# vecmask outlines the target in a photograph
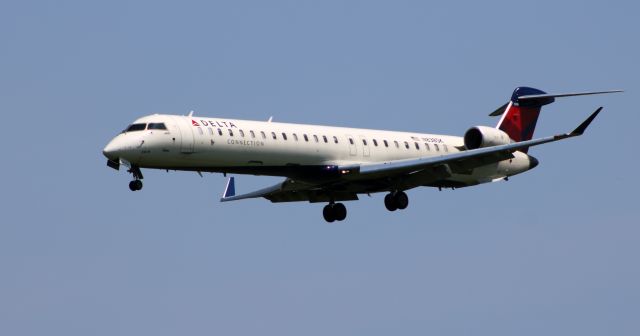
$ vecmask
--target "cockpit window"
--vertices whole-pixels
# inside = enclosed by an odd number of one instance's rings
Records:
[[[124,132],[129,132],[140,131],[145,130],[147,124],[141,123],[137,124],[132,124],[126,128]]]
[[[167,130],[167,129],[164,123],[149,123],[148,125],[148,129],[151,130]]]

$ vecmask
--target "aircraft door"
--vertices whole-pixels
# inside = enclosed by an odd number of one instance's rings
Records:
[[[365,136],[361,135],[360,134],[359,139],[363,149],[363,157],[369,157],[370,155],[370,149],[369,144]]]
[[[351,135],[346,135],[348,143],[349,143],[349,152],[350,156],[356,156],[357,154],[357,148],[355,142],[356,141],[354,137]]]
[[[193,130],[191,123],[192,122],[190,118],[179,117],[175,117],[175,122],[178,127],[180,135],[180,152],[185,153],[194,153],[194,146],[195,140]]]

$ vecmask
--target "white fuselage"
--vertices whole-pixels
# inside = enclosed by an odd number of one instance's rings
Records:
[[[129,131],[124,131],[113,139],[104,149],[104,154],[112,160],[125,160],[132,165],[143,168],[285,176],[295,169],[304,169],[309,167],[342,166],[444,155],[464,150],[463,138],[455,136],[311,125],[172,115],[150,115],[136,120]],[[472,185],[491,181],[520,173],[530,168],[528,155],[515,151],[514,158],[486,165],[463,174],[452,174],[447,180],[463,185]]]

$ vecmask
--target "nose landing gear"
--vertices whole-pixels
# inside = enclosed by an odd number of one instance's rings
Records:
[[[325,206],[323,210],[323,216],[326,221],[330,223],[336,221],[342,221],[346,218],[347,214],[347,210],[343,203],[334,203],[332,202]]]
[[[134,180],[129,183],[129,189],[132,191],[137,191],[142,189],[143,185],[142,181],[140,180]]]
[[[142,173],[139,167],[133,166],[127,171],[133,175],[134,180],[129,183],[129,189],[132,191],[138,191],[142,189],[143,185],[142,181],[143,177]]]

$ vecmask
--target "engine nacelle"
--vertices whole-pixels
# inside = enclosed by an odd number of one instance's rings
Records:
[[[466,148],[470,150],[485,147],[500,145],[510,144],[512,141],[508,135],[504,132],[498,129],[485,126],[476,126],[471,128],[465,133],[464,138],[464,143]]]

